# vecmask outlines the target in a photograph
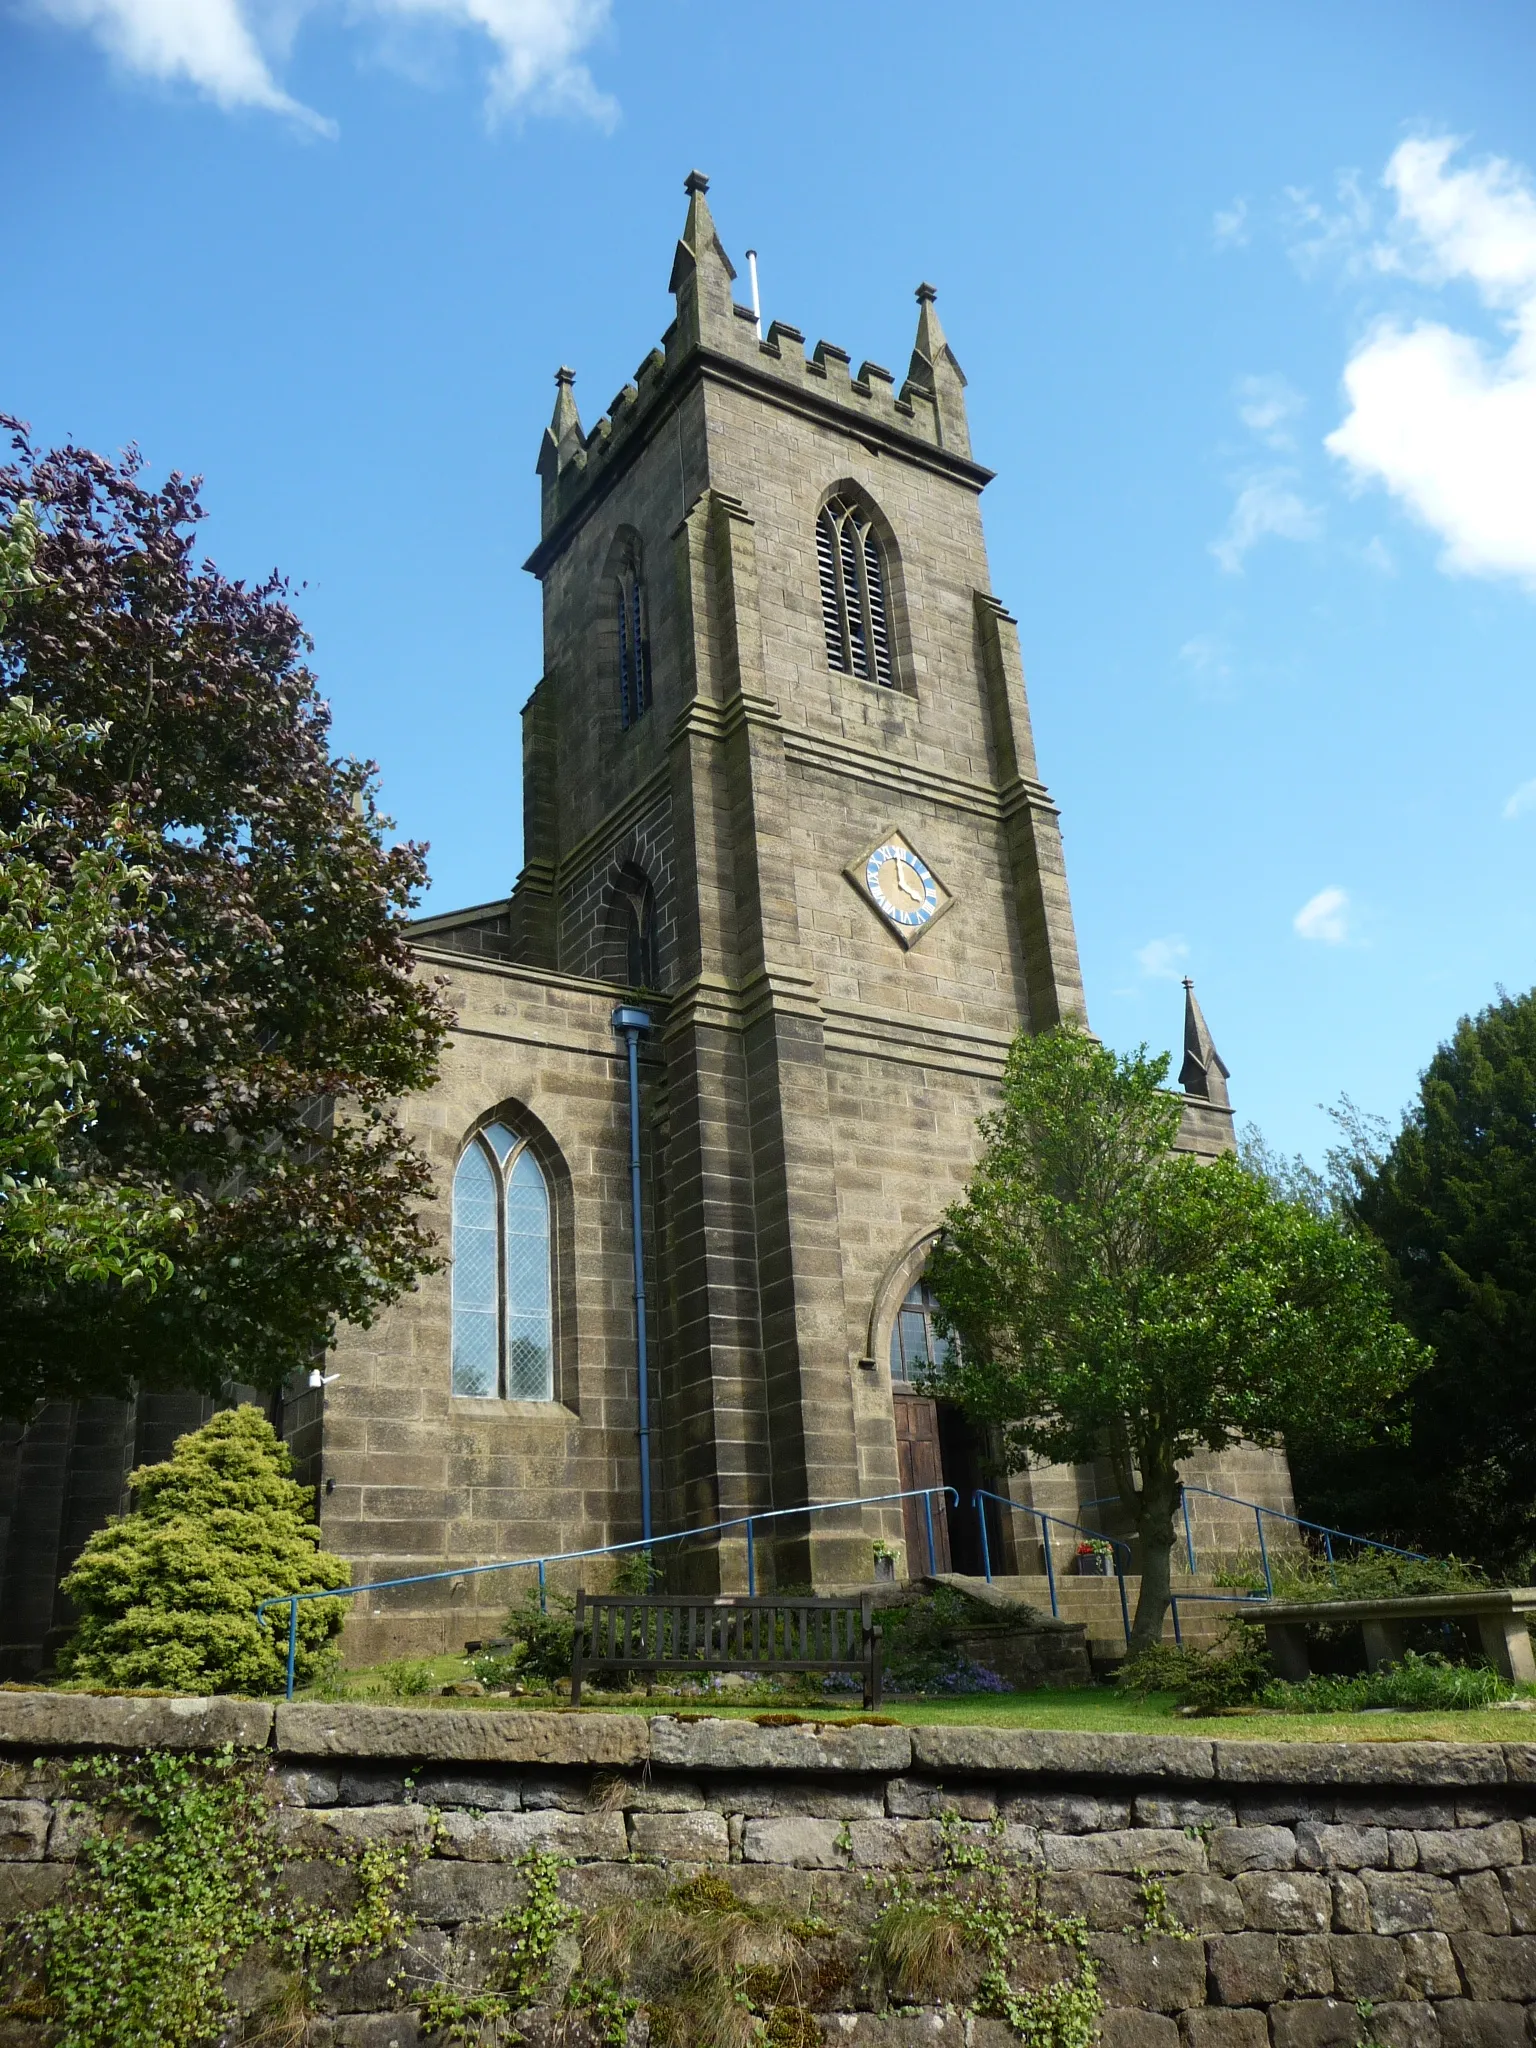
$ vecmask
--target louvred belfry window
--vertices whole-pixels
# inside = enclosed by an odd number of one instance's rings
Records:
[[[553,1374],[550,1200],[545,1177],[531,1151],[504,1126],[494,1123],[474,1136],[461,1157],[453,1181],[452,1384],[454,1395],[548,1402],[554,1398]]]
[[[652,692],[650,651],[646,626],[644,591],[637,563],[632,561],[625,566],[616,583],[619,659],[619,681],[621,729],[626,730],[651,706]]]
[[[828,660],[833,669],[894,686],[884,568],[879,547],[867,516],[840,498],[833,498],[820,510],[816,532],[821,605]]]

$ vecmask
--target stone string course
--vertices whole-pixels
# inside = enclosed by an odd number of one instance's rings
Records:
[[[879,1907],[879,1877],[935,1865],[944,1813],[993,1840],[1006,1859],[1039,1874],[1044,1906],[1086,1920],[1101,1974],[1104,2048],[1510,2048],[1536,2040],[1536,1744],[1305,1744],[867,1725],[773,1727],[719,1719],[90,1698],[0,1693],[0,1917],[8,1921],[60,1895],[81,1835],[78,1811],[59,1799],[49,1759],[103,1747],[241,1745],[270,1751],[283,1834],[302,1847],[386,1840],[418,1851],[408,1900],[418,1925],[408,1954],[332,1977],[309,2039],[319,2048],[418,2048],[415,2012],[388,1979],[464,1978],[465,1958],[484,1953],[484,1924],[521,1899],[517,1859],[538,1848],[572,1859],[562,1882],[576,1905],[654,1893],[699,1868],[716,1870],[748,1897],[836,1920],[858,1935]],[[851,1967],[841,2008],[820,2016],[828,2048],[1007,2048],[1003,2025],[946,2011],[879,2012]],[[1144,1874],[1157,1876],[1187,1937],[1141,1936]],[[35,2028],[0,2025],[0,2048],[45,2039]]]

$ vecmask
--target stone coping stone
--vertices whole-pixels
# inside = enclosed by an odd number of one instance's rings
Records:
[[[577,1766],[619,1766],[646,1761],[649,1749],[647,1722],[641,1716],[525,1711],[400,1709],[369,1704],[281,1704],[276,1710],[276,1749],[280,1754],[302,1756],[377,1757]]]
[[[233,1697],[147,1698],[47,1692],[0,1691],[0,1745],[49,1749],[154,1747],[191,1750],[216,1749],[225,1744],[254,1748],[266,1747],[271,1738],[274,1710],[269,1703]]]
[[[913,1760],[913,1731],[901,1725],[881,1726],[823,1723],[765,1727],[754,1722],[707,1718],[696,1721],[659,1717],[650,1722],[650,1759],[653,1764],[690,1769],[738,1771],[772,1770],[906,1773]]]
[[[1227,1783],[1262,1784],[1453,1786],[1506,1783],[1510,1776],[1503,1747],[1495,1744],[1461,1744],[1433,1741],[1361,1743],[1215,1741],[1216,1777]]]
[[[912,1728],[913,1766],[925,1770],[1121,1778],[1170,1778],[1189,1781],[1211,1780],[1215,1775],[1212,1742],[1190,1737],[1150,1737],[1138,1735],[947,1725]]]

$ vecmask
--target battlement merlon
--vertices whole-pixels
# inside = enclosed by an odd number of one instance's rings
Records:
[[[587,435],[583,433],[570,388],[575,373],[561,369],[554,418],[544,435],[536,468],[541,480],[541,542],[524,566],[540,577],[562,551],[568,536],[636,457],[656,424],[700,378],[728,382],[793,411],[827,420],[890,453],[938,471],[979,493],[994,474],[972,460],[964,396],[966,379],[943,333],[931,284],[917,287],[918,330],[906,379],[898,391],[893,373],[866,359],[854,376],[848,352],[823,340],[807,355],[802,332],[775,319],[759,341],[755,314],[733,300],[735,270],[718,237],[707,201],[708,178],[696,170],[687,177],[688,211],[668,285],[677,300],[677,318]]]

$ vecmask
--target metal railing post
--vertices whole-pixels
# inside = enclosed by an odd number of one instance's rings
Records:
[[[1176,1647],[1182,1648],[1182,1637],[1177,1596],[1170,1595],[1170,1609],[1172,1617]]]
[[[1119,1556],[1120,1545],[1112,1539],[1112,1556],[1115,1564],[1122,1615],[1122,1623],[1127,1647],[1129,1651],[1131,1640],[1131,1624],[1124,1569]]]
[[[1255,1506],[1255,1515],[1261,1562],[1264,1574],[1267,1596],[1273,1599],[1273,1582],[1263,1525],[1263,1509]]]
[[[298,1598],[294,1598],[289,1601],[289,1624],[286,1666],[286,1698],[290,1700],[294,1697],[296,1667]]]
[[[990,1584],[992,1580],[992,1572],[985,1505],[981,1492],[978,1490],[973,1496],[973,1504],[978,1516],[985,1581]]]
[[[542,1612],[547,1612],[546,1561],[540,1558],[537,1569],[539,1593],[539,1604]]]
[[[1185,1532],[1188,1567],[1191,1576],[1196,1575],[1196,1558],[1192,1535],[1188,1493],[1181,1486],[1181,1502]]]
[[[755,1597],[756,1590],[754,1526],[752,1517],[747,1517],[746,1524],[747,1567],[749,1597]]]
[[[923,1495],[926,1520],[926,1531],[929,1575],[933,1576],[936,1571],[936,1557],[933,1518],[932,1491],[930,1490]]]
[[[1324,1530],[1324,1541],[1325,1555],[1329,1570],[1330,1581],[1337,1586],[1337,1575],[1334,1568],[1335,1564],[1331,1532]]]
[[[1050,1542],[1050,1531],[1047,1517],[1041,1511],[1031,1510],[1032,1513],[1038,1514],[1042,1524],[1042,1549],[1044,1558],[1052,1616],[1059,1619],[1059,1605]]]

